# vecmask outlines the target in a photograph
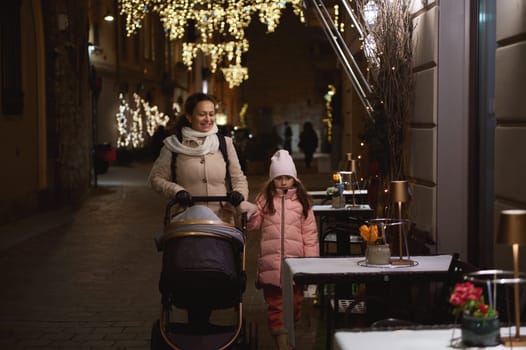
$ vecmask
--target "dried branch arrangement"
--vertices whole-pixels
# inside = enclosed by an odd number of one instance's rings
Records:
[[[374,110],[372,117],[366,124],[366,129],[363,135],[369,149],[370,160],[375,160],[379,162],[382,179],[381,190],[389,187],[390,182],[394,180],[405,180],[407,175],[408,141],[408,127],[413,108],[414,90],[414,80],[412,70],[412,41],[413,25],[408,6],[408,0],[356,0],[357,12],[364,25],[363,51],[367,60],[368,77],[373,93],[370,97]],[[390,202],[386,197],[386,204]]]

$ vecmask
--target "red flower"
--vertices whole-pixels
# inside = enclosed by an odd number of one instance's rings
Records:
[[[475,287],[471,282],[464,282],[456,285],[452,294],[450,297],[449,302],[454,306],[453,311],[454,315],[460,313],[480,317],[491,317],[495,316],[495,311],[488,305],[484,301],[484,297],[482,293],[482,288]]]

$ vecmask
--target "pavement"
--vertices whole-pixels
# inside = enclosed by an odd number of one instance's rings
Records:
[[[157,285],[161,264],[161,255],[155,249],[153,238],[161,230],[165,201],[148,187],[146,181],[152,163],[133,163],[128,167],[111,166],[106,174],[99,175],[97,185],[91,188],[89,196],[79,208],[64,208],[43,213],[0,227],[0,273],[2,277],[0,323],[0,349],[9,350],[70,350],[150,350],[150,335],[152,323],[159,318],[160,298]],[[258,327],[258,349],[276,349],[267,328],[263,294],[253,286],[259,243],[259,232],[249,232],[246,249],[247,289],[243,296],[244,318]],[[296,327],[297,349],[325,349],[325,324],[317,307],[312,304],[314,299],[306,298],[302,318]],[[306,169],[297,160],[298,174],[309,190],[326,189],[331,175],[316,168]],[[249,166],[248,177],[252,199],[267,179],[266,173],[251,172]]]

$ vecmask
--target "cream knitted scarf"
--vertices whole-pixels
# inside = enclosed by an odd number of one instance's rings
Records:
[[[200,156],[215,152],[219,149],[219,141],[217,135],[218,129],[215,124],[209,132],[203,132],[197,131],[189,127],[182,127],[182,142],[179,141],[176,135],[172,135],[166,138],[163,142],[166,147],[171,151],[181,154],[192,156]]]

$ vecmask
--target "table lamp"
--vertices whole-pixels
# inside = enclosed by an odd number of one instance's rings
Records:
[[[356,203],[354,186],[353,181],[353,175],[354,177],[354,183],[358,184],[357,173],[357,163],[356,159],[352,159],[352,154],[350,153],[346,153],[346,166],[347,170],[342,171],[338,172],[343,175],[344,174],[348,174],[349,176],[349,183],[351,191],[352,197],[352,207],[357,207]]]
[[[503,244],[512,245],[513,259],[513,266],[514,278],[519,278],[519,265],[518,261],[519,249],[519,245],[526,244],[526,210],[521,210],[514,209],[510,210],[505,210],[501,211],[497,237],[497,243]],[[505,346],[526,346],[526,337],[520,335],[520,311],[519,288],[519,283],[514,283],[514,301],[515,323],[516,329],[515,336],[504,340]]]
[[[408,259],[403,259],[403,228],[404,224],[402,222],[402,203],[409,201],[408,182],[404,180],[405,181],[391,181],[391,192],[393,201],[397,203],[398,209],[398,218],[401,222],[399,225],[399,259],[392,259],[391,262],[394,265],[410,265],[414,262]],[[408,247],[406,245],[407,255],[409,257]]]

